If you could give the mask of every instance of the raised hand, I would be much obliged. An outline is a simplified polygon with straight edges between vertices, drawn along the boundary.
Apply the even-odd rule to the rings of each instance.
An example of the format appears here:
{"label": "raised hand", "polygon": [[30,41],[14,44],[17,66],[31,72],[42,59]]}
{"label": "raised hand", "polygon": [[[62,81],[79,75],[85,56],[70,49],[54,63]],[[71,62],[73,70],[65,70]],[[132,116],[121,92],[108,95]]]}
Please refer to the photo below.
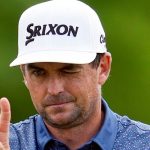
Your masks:
{"label": "raised hand", "polygon": [[11,116],[10,104],[7,98],[1,98],[0,101],[0,150],[10,150],[9,143],[9,128]]}

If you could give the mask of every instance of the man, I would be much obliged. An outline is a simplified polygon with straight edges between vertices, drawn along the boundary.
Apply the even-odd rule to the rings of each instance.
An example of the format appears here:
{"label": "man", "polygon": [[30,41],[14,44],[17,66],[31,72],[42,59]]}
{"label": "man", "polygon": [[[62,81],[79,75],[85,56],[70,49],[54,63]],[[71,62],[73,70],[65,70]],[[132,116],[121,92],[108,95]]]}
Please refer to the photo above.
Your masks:
{"label": "man", "polygon": [[150,126],[132,120],[126,117],[120,116],[111,111],[101,94],[101,90],[102,86],[108,78],[111,66],[111,54],[106,50],[105,35],[99,19],[95,11],[85,4],[76,0],[53,0],[33,6],[24,12],[20,19],[19,26],[19,52],[17,58],[9,66],[20,66],[24,79],[25,84],[29,91],[34,105],[39,115],[32,116],[26,120],[9,126],[10,118],[10,106],[7,98],[2,98],[0,102],[1,109],[0,128],[0,148],[3,150],[57,150],[55,149],[64,150],[129,150],[133,149],[144,150],[150,150]]}

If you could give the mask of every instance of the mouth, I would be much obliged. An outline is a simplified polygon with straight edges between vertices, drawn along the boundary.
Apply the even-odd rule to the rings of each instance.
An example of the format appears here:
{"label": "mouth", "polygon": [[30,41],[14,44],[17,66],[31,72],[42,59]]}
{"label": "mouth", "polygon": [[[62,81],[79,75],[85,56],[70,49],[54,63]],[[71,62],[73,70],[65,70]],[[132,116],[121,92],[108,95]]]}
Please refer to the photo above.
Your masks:
{"label": "mouth", "polygon": [[55,113],[53,112],[57,113],[60,112],[58,113],[62,112],[60,113],[67,111],[65,110],[69,110],[72,109],[74,105],[72,101],[70,102],[61,102],[52,104],[47,106],[47,110],[48,109],[52,111],[51,114],[52,112]]}
{"label": "mouth", "polygon": [[70,102],[58,102],[57,104],[57,102],[53,104],[49,105],[52,106],[62,106],[72,103],[72,101],[68,101]]}
{"label": "mouth", "polygon": [[46,103],[44,107],[55,107],[53,108],[58,107],[63,107],[72,103],[74,102],[72,101],[57,101],[57,99],[54,103],[54,100],[52,103],[52,101],[47,103],[47,105]]}
{"label": "mouth", "polygon": [[76,101],[75,97],[70,94],[67,92],[63,92],[61,93],[57,94],[59,95],[55,95],[51,96],[53,95],[48,95],[44,101],[42,102],[44,102],[43,104],[46,108],[47,106],[50,107],[60,107],[68,105],[75,102]]}

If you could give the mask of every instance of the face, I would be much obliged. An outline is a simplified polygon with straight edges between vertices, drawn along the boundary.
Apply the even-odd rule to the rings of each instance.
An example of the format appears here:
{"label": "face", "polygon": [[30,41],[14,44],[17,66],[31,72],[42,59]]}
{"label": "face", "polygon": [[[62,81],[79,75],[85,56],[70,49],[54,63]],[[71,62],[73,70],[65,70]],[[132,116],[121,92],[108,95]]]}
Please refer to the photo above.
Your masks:
{"label": "face", "polygon": [[100,108],[100,79],[99,81],[100,75],[100,68],[97,69],[93,68],[88,64],[82,65],[78,65],[58,63],[36,63],[34,64],[28,64],[21,67],[24,73],[24,78],[27,83],[27,87],[29,91],[34,105],[37,111],[43,118],[46,123],[47,124],[56,128],[70,128],[76,126],[85,122],[97,113]]}

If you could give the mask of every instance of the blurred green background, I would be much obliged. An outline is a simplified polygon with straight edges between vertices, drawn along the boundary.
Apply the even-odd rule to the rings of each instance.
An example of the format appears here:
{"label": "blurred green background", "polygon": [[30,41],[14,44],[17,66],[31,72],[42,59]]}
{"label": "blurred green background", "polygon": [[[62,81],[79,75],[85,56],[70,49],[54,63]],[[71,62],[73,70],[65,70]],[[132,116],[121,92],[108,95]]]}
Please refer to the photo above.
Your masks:
{"label": "blurred green background", "polygon": [[[107,48],[111,53],[113,58],[111,75],[106,83],[103,88],[103,96],[107,101],[112,109],[116,112],[122,115],[127,115],[131,118],[150,124],[150,63],[150,1],[146,0],[141,1],[129,0],[108,0],[110,1],[102,0],[84,0],[84,2],[88,4],[95,9],[100,16],[103,25],[106,33],[107,39]],[[17,32],[18,21],[21,14],[25,9],[29,7],[43,1],[41,0],[14,0],[12,1],[1,1],[0,4],[0,69],[0,97],[4,96],[9,98],[12,108],[12,122],[16,122],[20,120],[23,120],[36,112],[33,106],[28,92],[24,85],[22,77],[19,68],[9,68],[9,63],[16,57],[17,53]]]}

